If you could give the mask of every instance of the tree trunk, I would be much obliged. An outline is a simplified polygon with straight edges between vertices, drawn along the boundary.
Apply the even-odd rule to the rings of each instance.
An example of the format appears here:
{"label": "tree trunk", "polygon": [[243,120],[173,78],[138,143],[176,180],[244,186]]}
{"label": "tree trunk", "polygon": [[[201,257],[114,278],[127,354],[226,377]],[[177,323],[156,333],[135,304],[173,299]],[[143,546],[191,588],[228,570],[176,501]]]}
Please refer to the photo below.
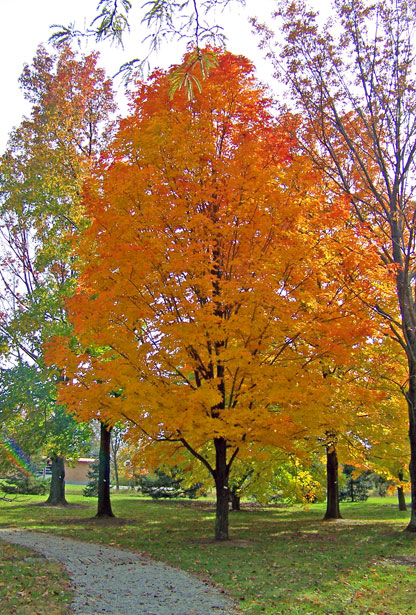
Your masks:
{"label": "tree trunk", "polygon": [[404,492],[403,487],[398,487],[397,490],[398,502],[398,506],[400,511],[407,511],[407,509]]}
{"label": "tree trunk", "polygon": [[240,505],[240,496],[236,493],[238,493],[237,487],[233,487],[230,493],[232,509],[234,511],[239,511],[241,510]]}
{"label": "tree trunk", "polygon": [[111,446],[111,451],[112,453],[111,458],[113,465],[116,490],[119,491],[120,487],[118,465],[118,451],[120,448],[121,437],[121,432],[120,428],[113,429],[112,431]]}
{"label": "tree trunk", "polygon": [[113,460],[114,476],[115,480],[116,490],[119,491],[120,487],[119,478],[118,467],[118,463],[116,458],[113,452]]}
{"label": "tree trunk", "polygon": [[[399,510],[402,511],[407,511],[407,508],[405,498],[404,490],[402,486],[399,486],[397,489],[398,502]],[[403,472],[401,469],[398,473],[398,477],[400,481],[403,481]]]}
{"label": "tree trunk", "polygon": [[51,473],[52,471],[51,479],[49,497],[45,503],[54,506],[60,505],[65,506],[68,504],[65,497],[65,477],[64,458],[63,458],[55,454],[51,456]]}
{"label": "tree trunk", "polygon": [[106,424],[101,422],[100,425],[100,440],[99,463],[98,496],[98,504],[96,517],[100,518],[105,517],[114,517],[111,506],[110,491],[110,460],[111,438],[111,427],[109,428]]}
{"label": "tree trunk", "polygon": [[416,419],[415,415],[416,403],[416,384],[415,379],[416,369],[416,365],[410,364],[415,362],[409,360],[409,388],[407,397],[409,417],[409,431],[410,453],[410,461],[409,468],[411,487],[411,517],[406,530],[410,532],[416,532]]}
{"label": "tree trunk", "polygon": [[338,465],[338,460],[335,444],[331,444],[326,446],[327,464],[327,507],[324,519],[325,520],[341,519],[342,517],[340,512],[339,503]]}
{"label": "tree trunk", "polygon": [[228,530],[229,497],[228,482],[228,478],[229,470],[226,457],[227,453],[226,440],[223,438],[215,438],[216,460],[216,464],[214,476],[216,487],[216,512],[215,539],[221,541],[229,539]]}

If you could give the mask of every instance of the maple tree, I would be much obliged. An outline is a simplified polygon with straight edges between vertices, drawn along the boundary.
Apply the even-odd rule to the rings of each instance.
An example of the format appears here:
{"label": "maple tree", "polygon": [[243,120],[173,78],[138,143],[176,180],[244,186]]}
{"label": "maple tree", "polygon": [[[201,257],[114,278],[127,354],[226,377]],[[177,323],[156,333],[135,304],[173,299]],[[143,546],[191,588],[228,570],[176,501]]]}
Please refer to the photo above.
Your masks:
{"label": "maple tree", "polygon": [[[390,328],[390,335],[402,352],[407,362],[407,382],[403,390],[408,408],[412,510],[408,530],[416,532],[416,371],[415,238],[415,208],[413,184],[415,169],[415,65],[413,35],[416,19],[412,4],[404,0],[370,3],[363,0],[336,1],[331,19],[320,28],[315,13],[302,2],[281,5],[279,10],[285,42],[279,46],[280,56],[273,48],[273,32],[263,26],[263,45],[267,46],[278,71],[286,77],[294,98],[305,118],[305,147],[318,166],[338,184],[348,197],[357,220],[357,233],[364,232],[368,238],[370,251],[378,253],[381,265],[392,273],[384,288],[384,299],[379,302],[368,301],[374,311]],[[313,135],[313,142],[307,136]]]}
{"label": "maple tree", "polygon": [[[80,443],[78,431],[82,428],[69,416],[63,417],[63,409],[56,405],[56,386],[61,374],[45,365],[42,345],[50,336],[71,331],[65,315],[64,298],[74,287],[74,271],[71,241],[84,223],[80,193],[82,182],[90,170],[93,156],[98,153],[106,138],[103,126],[108,127],[110,115],[114,109],[110,82],[98,67],[96,53],[80,59],[67,47],[54,57],[40,46],[31,66],[26,66],[20,80],[25,96],[32,105],[31,114],[11,133],[6,151],[0,161],[0,228],[3,257],[0,268],[1,294],[0,334],[2,355],[6,361],[8,386],[4,388],[3,408],[9,408],[8,424],[12,430],[14,424],[25,424],[26,440],[25,449],[43,445],[45,455],[52,458],[51,500],[65,504],[62,455],[75,453],[73,443]],[[84,450],[91,431],[84,426]],[[58,438],[56,430],[68,433]]]}
{"label": "maple tree", "polygon": [[170,97],[171,72],[157,71],[149,83],[140,82],[132,96],[132,114],[121,121],[119,131],[95,170],[95,178],[85,187],[85,203],[91,222],[77,249],[81,270],[76,295],[66,303],[77,339],[57,340],[49,346],[49,359],[59,365],[66,377],[60,388],[60,401],[85,420],[97,406],[110,425],[121,419],[130,424],[130,438],[169,442],[193,454],[213,476],[217,492],[216,539],[228,538],[228,477],[235,458],[249,455],[251,441],[292,451],[296,439],[321,427],[316,419],[332,392],[315,365],[326,355],[341,363],[371,333],[371,322],[364,315],[356,290],[349,295],[344,278],[359,277],[367,294],[370,283],[361,273],[374,262],[364,257],[365,241],[357,242],[348,229],[348,204],[329,189],[324,180],[314,172],[308,159],[297,152],[296,141],[290,137],[295,121],[290,115],[275,119],[263,87],[254,78],[252,65],[244,58],[215,50],[219,66],[213,67],[202,91],[191,101],[182,90]]}

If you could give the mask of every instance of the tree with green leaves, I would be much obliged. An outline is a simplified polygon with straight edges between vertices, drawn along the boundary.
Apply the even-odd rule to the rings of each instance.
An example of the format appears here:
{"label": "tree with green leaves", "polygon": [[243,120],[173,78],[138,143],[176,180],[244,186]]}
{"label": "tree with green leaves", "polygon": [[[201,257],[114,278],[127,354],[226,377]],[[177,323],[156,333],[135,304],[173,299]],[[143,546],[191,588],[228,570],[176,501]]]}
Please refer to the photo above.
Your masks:
{"label": "tree with green leaves", "polygon": [[88,452],[92,431],[88,423],[81,423],[65,412],[64,408],[56,403],[56,381],[53,374],[49,374],[34,363],[23,362],[3,370],[0,385],[0,416],[2,420],[0,439],[12,438],[29,457],[50,459],[52,471],[48,504],[55,505],[65,505],[65,477],[64,458],[73,459]]}
{"label": "tree with green leaves", "polygon": [[91,171],[94,160],[106,140],[114,105],[111,83],[97,64],[97,54],[79,58],[66,46],[57,56],[52,55],[40,47],[31,66],[26,66],[20,80],[25,96],[32,104],[31,114],[11,133],[6,151],[0,160],[0,240],[4,255],[0,267],[0,346],[5,367],[2,412],[7,413],[6,424],[11,430],[23,422],[25,437],[24,448],[40,448],[52,459],[53,473],[50,502],[65,504],[63,456],[76,454],[74,444],[89,438],[89,430],[81,437],[82,428],[56,404],[56,386],[63,375],[45,365],[43,345],[51,336],[70,332],[63,299],[74,290],[75,279],[72,244],[78,233],[87,223],[84,216],[81,195],[83,181]]}

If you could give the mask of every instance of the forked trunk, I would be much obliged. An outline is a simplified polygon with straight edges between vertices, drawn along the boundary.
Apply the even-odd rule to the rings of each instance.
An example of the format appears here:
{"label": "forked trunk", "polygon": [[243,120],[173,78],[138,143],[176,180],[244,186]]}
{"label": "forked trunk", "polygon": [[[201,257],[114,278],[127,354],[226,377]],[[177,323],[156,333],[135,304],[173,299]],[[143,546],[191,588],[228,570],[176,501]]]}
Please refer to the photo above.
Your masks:
{"label": "forked trunk", "polygon": [[111,437],[111,427],[107,427],[106,423],[100,423],[100,440],[99,463],[98,494],[98,501],[96,517],[114,517],[111,506],[110,489],[110,459]]}
{"label": "forked trunk", "polygon": [[340,512],[339,503],[338,465],[338,459],[335,444],[331,444],[326,446],[327,466],[327,507],[324,519],[325,520],[341,519],[342,517]]}
{"label": "forked trunk", "polygon": [[227,453],[226,440],[222,438],[215,438],[216,460],[215,474],[214,476],[216,487],[216,512],[215,539],[222,541],[229,539],[228,530],[229,501],[228,478],[229,470],[227,466],[227,461],[226,457]]}
{"label": "forked trunk", "polygon": [[51,455],[51,479],[49,497],[45,503],[49,505],[56,506],[60,505],[65,506],[68,504],[65,497],[65,477],[64,458],[57,455]]}

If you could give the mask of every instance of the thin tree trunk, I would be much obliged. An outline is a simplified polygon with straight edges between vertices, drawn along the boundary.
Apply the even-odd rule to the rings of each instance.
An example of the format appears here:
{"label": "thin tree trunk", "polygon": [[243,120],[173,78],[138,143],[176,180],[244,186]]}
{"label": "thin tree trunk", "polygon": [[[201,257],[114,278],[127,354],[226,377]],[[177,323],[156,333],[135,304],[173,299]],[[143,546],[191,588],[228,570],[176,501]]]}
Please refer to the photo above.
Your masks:
{"label": "thin tree trunk", "polygon": [[339,506],[339,494],[338,471],[338,459],[335,444],[330,444],[326,446],[327,466],[327,507],[324,520],[342,519]]}
{"label": "thin tree trunk", "polygon": [[[409,431],[410,453],[410,461],[409,468],[411,487],[411,515],[409,523],[406,530],[410,532],[416,532],[416,418],[415,414],[416,404],[416,388],[415,383],[416,365],[409,365],[409,388],[407,397],[409,417]],[[415,362],[409,360],[409,364]]]}
{"label": "thin tree trunk", "polygon": [[98,496],[97,512],[96,517],[114,517],[111,506],[110,491],[110,461],[111,439],[111,427],[107,427],[106,423],[100,423],[100,440],[99,463]]}
{"label": "thin tree trunk", "polygon": [[60,505],[65,506],[68,504],[65,497],[65,477],[64,458],[55,454],[51,456],[51,479],[49,497],[45,503],[54,506]]}
{"label": "thin tree trunk", "polygon": [[113,460],[114,476],[115,480],[116,490],[119,491],[120,487],[119,478],[118,467],[118,463],[116,458],[113,452]]}
{"label": "thin tree trunk", "polygon": [[111,458],[113,463],[114,475],[116,490],[119,491],[120,487],[118,465],[118,451],[120,447],[120,429],[112,430],[111,446],[111,450],[112,454]]}
{"label": "thin tree trunk", "polygon": [[229,536],[228,531],[229,496],[228,483],[228,478],[229,470],[226,457],[227,453],[226,440],[223,438],[215,438],[216,460],[216,464],[214,476],[216,487],[216,512],[215,539],[221,541],[228,540]]}
{"label": "thin tree trunk", "polygon": [[353,479],[351,478],[349,482],[349,486],[351,502],[355,502],[355,498],[354,483]]}

